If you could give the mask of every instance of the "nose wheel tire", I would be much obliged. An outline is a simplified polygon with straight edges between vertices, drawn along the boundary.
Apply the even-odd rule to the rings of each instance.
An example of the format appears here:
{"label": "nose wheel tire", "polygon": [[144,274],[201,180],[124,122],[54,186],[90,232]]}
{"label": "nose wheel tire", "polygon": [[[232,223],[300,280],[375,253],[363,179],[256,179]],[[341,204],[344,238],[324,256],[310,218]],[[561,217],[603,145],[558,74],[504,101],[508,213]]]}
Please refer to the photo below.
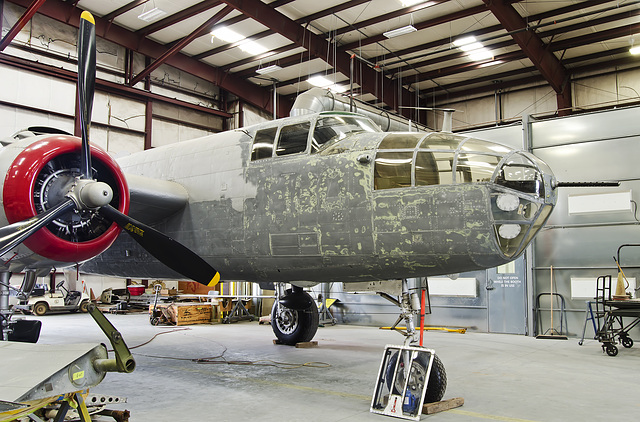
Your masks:
{"label": "nose wheel tire", "polygon": [[[446,372],[444,366],[438,356],[435,354],[428,382],[424,403],[432,403],[440,401],[444,395],[447,384]],[[428,366],[428,359],[421,355],[419,355],[418,359],[414,360],[409,371],[409,381],[407,387],[414,393],[423,391],[425,378]],[[386,377],[388,381],[390,390],[395,394],[401,394],[403,387],[404,376],[400,376],[393,382],[393,375],[398,357],[398,352],[389,360]],[[404,371],[404,363],[401,358],[399,371]]]}
{"label": "nose wheel tire", "polygon": [[[311,300],[311,308],[304,310],[293,310],[280,305],[277,300],[274,304],[271,313],[271,323],[273,331],[276,336],[281,343],[289,345],[294,345],[301,342],[307,342],[313,339],[317,330],[319,321],[319,314],[315,301]],[[305,291],[304,295],[310,296]],[[287,293],[292,292],[288,289]]]}

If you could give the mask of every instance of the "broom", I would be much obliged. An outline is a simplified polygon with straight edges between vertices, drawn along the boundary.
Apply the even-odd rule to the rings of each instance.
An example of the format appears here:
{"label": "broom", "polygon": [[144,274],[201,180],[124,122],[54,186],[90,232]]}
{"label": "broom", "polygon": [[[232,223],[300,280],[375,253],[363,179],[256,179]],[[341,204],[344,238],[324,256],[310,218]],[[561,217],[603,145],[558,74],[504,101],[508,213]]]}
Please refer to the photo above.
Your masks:
{"label": "broom", "polygon": [[553,266],[550,266],[550,323],[550,327],[544,334],[536,336],[536,339],[554,339],[567,340],[568,338],[567,336],[557,332],[554,327],[553,308],[553,304],[554,300],[553,295]]}

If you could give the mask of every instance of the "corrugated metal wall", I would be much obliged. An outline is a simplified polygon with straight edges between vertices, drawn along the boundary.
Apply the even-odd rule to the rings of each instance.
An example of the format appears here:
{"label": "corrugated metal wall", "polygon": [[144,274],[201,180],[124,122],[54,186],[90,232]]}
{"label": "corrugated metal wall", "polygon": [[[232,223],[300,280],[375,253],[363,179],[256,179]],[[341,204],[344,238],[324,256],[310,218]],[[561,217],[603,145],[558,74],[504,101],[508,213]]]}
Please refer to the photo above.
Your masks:
{"label": "corrugated metal wall", "polygon": [[[636,204],[640,199],[640,167],[637,162],[640,157],[640,107],[629,108],[532,123],[532,140],[533,152],[548,163],[560,181],[593,181],[614,180],[622,182],[620,188],[561,188],[557,205],[544,231],[539,234],[535,243],[534,279],[536,292],[550,292],[551,266],[553,266],[554,290],[566,299],[569,333],[580,335],[583,326],[586,306],[586,299],[572,290],[572,278],[596,278],[601,275],[611,274],[615,283],[617,268],[614,259],[619,246],[626,243],[640,243],[640,226],[637,219],[637,205],[631,204],[629,211],[569,214],[568,201],[569,196],[630,191],[632,199]],[[622,250],[621,263],[627,277],[639,278],[640,274],[640,248],[631,248]],[[543,311],[543,325],[548,326],[548,313]],[[541,306],[549,307],[549,301]]]}

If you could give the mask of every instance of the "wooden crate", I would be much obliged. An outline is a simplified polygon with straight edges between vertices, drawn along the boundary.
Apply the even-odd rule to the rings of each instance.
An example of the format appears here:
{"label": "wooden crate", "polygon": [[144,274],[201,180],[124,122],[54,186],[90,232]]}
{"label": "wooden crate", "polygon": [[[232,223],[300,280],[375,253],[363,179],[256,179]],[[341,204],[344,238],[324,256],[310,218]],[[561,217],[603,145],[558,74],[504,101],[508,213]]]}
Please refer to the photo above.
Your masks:
{"label": "wooden crate", "polygon": [[[171,322],[177,325],[208,324],[212,322],[212,305],[208,303],[174,303],[172,304],[157,304],[158,308],[166,308],[170,317]],[[149,310],[150,314],[153,310],[153,305],[149,305]]]}

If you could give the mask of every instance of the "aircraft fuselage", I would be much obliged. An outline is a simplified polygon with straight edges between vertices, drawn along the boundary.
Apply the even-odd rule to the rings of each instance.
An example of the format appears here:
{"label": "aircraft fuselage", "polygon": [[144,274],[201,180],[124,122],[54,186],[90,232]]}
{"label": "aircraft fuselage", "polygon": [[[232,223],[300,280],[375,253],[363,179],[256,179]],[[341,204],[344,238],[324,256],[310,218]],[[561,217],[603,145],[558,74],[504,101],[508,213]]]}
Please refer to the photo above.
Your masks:
{"label": "aircraft fuselage", "polygon": [[[156,227],[196,252],[215,266],[226,280],[266,281],[360,281],[448,274],[492,267],[508,262],[521,253],[548,216],[555,201],[551,184],[552,175],[532,157],[503,146],[473,139],[461,145],[480,145],[476,154],[469,154],[459,145],[469,138],[463,135],[417,133],[393,134],[376,131],[356,131],[320,145],[320,120],[328,118],[348,119],[351,115],[344,113],[322,113],[314,115],[283,119],[134,154],[119,161],[125,173],[174,181],[184,186],[189,193],[188,206]],[[139,278],[169,278],[177,276],[122,235],[110,249],[83,267],[85,271]],[[515,158],[530,175],[512,176],[527,182],[497,184],[496,179],[504,178],[503,167]],[[297,129],[311,134],[291,150],[283,142],[283,134]],[[514,237],[500,240],[498,232],[503,221],[521,229]],[[517,203],[509,213],[496,208],[496,199],[501,195]],[[273,145],[261,142],[265,132],[274,136]],[[432,166],[429,174],[425,173],[425,163]],[[518,188],[528,182],[526,192]],[[479,161],[478,166],[468,165],[473,160]]]}

